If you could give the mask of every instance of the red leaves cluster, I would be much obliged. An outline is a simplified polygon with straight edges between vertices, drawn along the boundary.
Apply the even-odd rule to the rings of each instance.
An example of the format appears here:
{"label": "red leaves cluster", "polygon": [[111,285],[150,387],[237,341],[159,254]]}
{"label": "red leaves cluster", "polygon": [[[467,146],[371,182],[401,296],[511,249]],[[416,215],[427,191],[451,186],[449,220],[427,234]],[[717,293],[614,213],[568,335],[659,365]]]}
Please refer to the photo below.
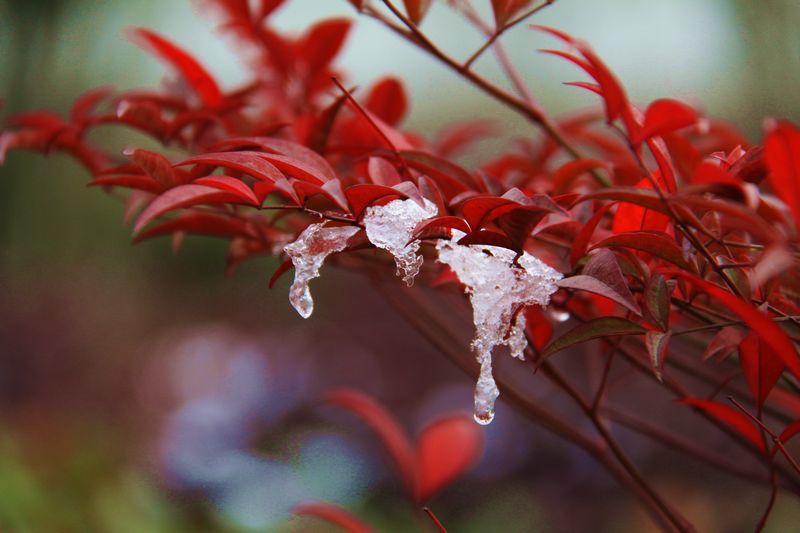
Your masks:
{"label": "red leaves cluster", "polygon": [[[797,396],[783,381],[800,378],[796,331],[800,285],[798,232],[800,228],[800,130],[784,120],[769,124],[763,145],[752,145],[730,125],[702,117],[695,108],[673,99],[659,99],[640,109],[632,103],[618,78],[587,44],[556,29],[536,27],[567,45],[569,51],[545,50],[578,66],[592,81],[570,83],[600,96],[603,111],[583,113],[552,122],[559,135],[523,141],[474,169],[465,169],[453,156],[492,131],[485,123],[454,124],[432,139],[402,128],[409,104],[402,81],[389,77],[354,95],[332,80],[334,60],[347,36],[351,22],[339,19],[320,22],[300,36],[280,34],[269,22],[282,0],[213,0],[223,19],[221,29],[237,37],[254,66],[252,80],[239,88],[223,88],[195,57],[148,29],[131,30],[131,38],[166,63],[183,82],[164,91],[116,93],[105,87],[79,96],[67,119],[45,111],[11,116],[0,138],[0,161],[12,149],[68,152],[84,164],[94,177],[89,184],[107,189],[129,189],[127,212],[136,216],[136,240],[163,235],[202,234],[228,238],[230,267],[257,254],[277,253],[311,222],[359,225],[367,207],[397,199],[434,202],[439,213],[417,227],[413,238],[426,243],[461,232],[459,243],[497,246],[541,257],[566,275],[554,300],[578,322],[551,340],[554,325],[540,310],[526,310],[529,334],[543,358],[588,340],[622,337],[645,352],[658,379],[671,380],[671,347],[690,332],[706,344],[706,364],[727,364],[734,353],[758,413],[772,397]],[[381,438],[414,500],[424,501],[462,472],[477,452],[477,438],[460,419],[448,419],[426,428],[415,445],[383,409],[354,393],[338,393],[331,398],[359,414]],[[85,140],[87,131],[104,123],[133,128],[186,155],[173,160],[155,152],[137,149],[121,157]],[[688,398],[685,402],[726,424],[755,446],[765,449],[761,433],[743,413],[711,399]],[[526,1],[491,1],[497,29],[504,27],[533,3]],[[430,1],[405,0],[403,17],[414,30],[428,12]],[[374,268],[374,261],[361,261],[367,240],[355,238],[349,251],[352,267]],[[454,279],[439,265],[427,260],[422,275],[434,285]],[[473,446],[453,453],[448,440],[457,438]],[[797,432],[797,423],[785,426],[786,440]]]}

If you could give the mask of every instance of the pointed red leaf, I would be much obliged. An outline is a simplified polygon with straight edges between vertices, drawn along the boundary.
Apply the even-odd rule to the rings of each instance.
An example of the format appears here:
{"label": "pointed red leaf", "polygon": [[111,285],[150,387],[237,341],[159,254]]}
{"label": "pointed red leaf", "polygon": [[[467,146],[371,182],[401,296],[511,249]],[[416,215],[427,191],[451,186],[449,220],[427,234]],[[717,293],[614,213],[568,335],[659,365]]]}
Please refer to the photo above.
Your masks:
{"label": "pointed red leaf", "polygon": [[274,165],[270,162],[263,158],[261,152],[241,151],[243,152],[223,152],[202,154],[185,160],[175,164],[175,166],[183,166],[193,164],[197,164],[219,166],[242,172],[262,181],[269,181],[274,182],[285,178],[284,174]]}
{"label": "pointed red leaf", "polygon": [[168,63],[180,73],[207,107],[214,107],[222,101],[222,94],[215,80],[198,61],[186,52],[166,39],[151,31],[143,28],[133,28],[129,33],[131,40],[144,48],[148,49],[164,61]]}
{"label": "pointed red leaf", "polygon": [[188,184],[190,185],[181,185],[168,190],[160,195],[148,205],[138,218],[134,227],[134,233],[138,233],[144,226],[157,217],[172,210],[200,204],[229,203],[235,203],[242,202],[242,198],[238,195],[221,191],[217,188],[200,185]]}
{"label": "pointed red leaf", "polygon": [[662,377],[664,364],[666,359],[671,332],[651,331],[647,331],[645,335],[645,345],[650,358],[652,367],[655,374],[659,381],[663,381]]}
{"label": "pointed red leaf", "polygon": [[591,320],[579,325],[561,336],[549,344],[541,354],[541,360],[567,348],[593,339],[624,335],[643,335],[647,330],[643,327],[629,320],[617,317],[604,317]]}
{"label": "pointed red leaf", "polygon": [[[633,231],[645,230],[664,231],[669,223],[669,218],[663,214],[632,203],[622,202],[619,205],[615,214],[612,225],[612,232],[616,234],[625,233]],[[635,185],[641,190],[652,190],[653,187],[649,179],[643,179]]]}
{"label": "pointed red leaf", "polygon": [[342,18],[334,18],[318,22],[307,31],[299,45],[299,59],[304,62],[309,75],[313,76],[326,71],[331,63],[343,46],[352,24],[350,20]]}
{"label": "pointed red leaf", "polygon": [[373,86],[368,95],[364,105],[369,111],[391,126],[396,126],[403,118],[407,111],[407,98],[405,90],[400,80],[393,77],[388,77],[381,80]]}
{"label": "pointed red leaf", "polygon": [[128,188],[141,190],[157,194],[165,190],[163,186],[151,177],[146,175],[123,175],[121,176],[102,176],[94,179],[87,184],[89,186],[119,186]]}
{"label": "pointed red leaf", "polygon": [[394,166],[385,159],[378,157],[370,157],[368,163],[368,174],[373,183],[389,187],[396,185],[402,181],[402,179]]}
{"label": "pointed red leaf", "polygon": [[393,188],[374,184],[358,184],[347,188],[344,192],[349,203],[352,214],[359,220],[364,210],[376,201],[381,198],[389,196],[400,196],[403,194]]}
{"label": "pointed red leaf", "polygon": [[734,430],[743,436],[762,451],[764,450],[764,444],[759,430],[753,421],[746,415],[732,407],[718,402],[697,398],[688,397],[678,401],[682,403],[695,407],[709,414]]}
{"label": "pointed red leaf", "polygon": [[154,237],[181,232],[191,234],[229,238],[251,235],[253,232],[246,221],[240,219],[208,212],[194,211],[189,211],[180,214],[176,217],[153,226],[137,234],[134,238],[135,243]]}
{"label": "pointed red leaf", "polygon": [[496,26],[498,29],[503,27],[510,21],[512,17],[518,13],[524,8],[532,3],[532,0],[492,0],[491,3]]}
{"label": "pointed red leaf", "polygon": [[780,433],[779,440],[784,444],[796,435],[800,433],[800,420],[796,420],[787,426],[781,434]]}
{"label": "pointed red leaf", "polygon": [[410,20],[416,25],[420,24],[430,7],[432,0],[403,0],[406,11]]}
{"label": "pointed red leaf", "polygon": [[782,374],[785,367],[784,362],[765,344],[761,341],[755,333],[750,332],[742,341],[739,347],[740,363],[746,379],[756,404],[759,409]]}
{"label": "pointed red leaf", "polygon": [[215,188],[232,193],[238,196],[243,200],[256,206],[261,204],[253,190],[240,180],[234,177],[218,175],[212,175],[203,178],[196,179],[192,183],[198,185],[203,185]]}
{"label": "pointed red leaf", "polygon": [[438,238],[450,238],[450,229],[456,229],[465,233],[470,233],[470,228],[462,218],[454,216],[441,216],[421,221],[413,233],[412,240]]}
{"label": "pointed red leaf", "polygon": [[132,160],[165,189],[179,185],[180,181],[172,164],[167,158],[160,154],[146,150],[138,149],[131,154]]}
{"label": "pointed red leaf", "polygon": [[462,475],[475,464],[482,450],[483,436],[481,429],[470,417],[458,414],[439,419],[425,427],[418,437],[416,449],[419,473],[419,487],[417,497],[417,502],[425,502]]}
{"label": "pointed red leaf", "polygon": [[268,285],[271,290],[283,274],[292,269],[294,265],[292,259],[287,259],[280,264],[271,277],[268,284]]}
{"label": "pointed red leaf", "polygon": [[645,111],[644,126],[633,141],[637,144],[654,136],[661,136],[667,133],[696,124],[699,118],[696,110],[684,103],[673,99],[659,99],[652,102]]}
{"label": "pointed red leaf", "polygon": [[633,249],[645,252],[669,262],[685,270],[693,271],[693,268],[683,255],[683,251],[672,237],[663,232],[643,231],[635,231],[611,236],[595,244],[592,248],[609,247],[620,247]]}
{"label": "pointed red leaf", "polygon": [[588,221],[583,226],[580,231],[576,236],[573,242],[570,252],[570,264],[574,267],[581,258],[585,255],[591,239],[598,224],[603,218],[613,204],[607,204],[596,211]]}
{"label": "pointed red leaf", "polygon": [[614,301],[626,308],[635,314],[641,316],[641,312],[632,295],[614,253],[606,249],[598,249],[592,255],[582,271],[582,275],[579,275],[561,279],[558,283],[559,287],[582,290],[601,295]]}
{"label": "pointed red leaf", "polygon": [[795,126],[788,122],[780,121],[768,132],[764,147],[764,155],[769,172],[769,181],[774,191],[788,206],[794,218],[796,228],[800,231],[800,131]]}

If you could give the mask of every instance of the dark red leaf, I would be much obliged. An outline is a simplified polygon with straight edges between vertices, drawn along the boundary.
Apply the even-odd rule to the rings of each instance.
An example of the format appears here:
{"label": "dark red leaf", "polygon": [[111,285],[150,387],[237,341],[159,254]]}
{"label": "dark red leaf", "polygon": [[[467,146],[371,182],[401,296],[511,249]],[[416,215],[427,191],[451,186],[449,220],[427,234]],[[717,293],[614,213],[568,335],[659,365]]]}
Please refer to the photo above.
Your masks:
{"label": "dark red leaf", "polygon": [[518,13],[524,8],[532,3],[532,0],[492,0],[491,3],[496,26],[498,29],[503,27],[510,21],[512,17]]}
{"label": "dark red leaf", "polygon": [[243,199],[238,195],[226,192],[222,192],[217,188],[200,185],[188,184],[190,185],[181,185],[168,190],[160,195],[148,205],[138,218],[134,227],[134,233],[138,233],[144,226],[157,217],[171,210],[202,204],[225,203],[239,203]]}
{"label": "dark red leaf", "polygon": [[724,359],[732,353],[736,351],[744,338],[746,334],[739,329],[734,327],[726,327],[719,330],[705,348],[703,359],[706,360],[716,356],[719,359]]}
{"label": "dark red leaf", "polygon": [[293,262],[291,259],[287,259],[280,264],[271,277],[268,286],[271,290],[283,274],[293,268]]}
{"label": "dark red leaf", "polygon": [[245,201],[255,206],[261,205],[253,190],[240,180],[234,177],[218,175],[213,175],[194,180],[192,183],[198,185],[203,185],[215,188],[232,193],[240,197]]}
{"label": "dark red leaf", "polygon": [[432,0],[403,0],[409,19],[416,25],[420,24],[430,7]]}
{"label": "dark red leaf", "polygon": [[400,80],[393,77],[388,77],[383,79],[373,86],[368,95],[364,105],[369,111],[391,126],[396,126],[403,118],[407,111],[407,99],[405,90]]}
{"label": "dark red leaf", "polygon": [[470,233],[470,227],[462,218],[454,216],[443,216],[421,221],[413,233],[412,240],[436,238],[450,238],[450,229],[456,229],[465,233]]}
{"label": "dark red leaf", "polygon": [[769,181],[776,194],[788,205],[794,218],[796,228],[800,231],[800,156],[800,131],[789,122],[778,121],[767,134],[764,147],[764,156],[769,172]]}
{"label": "dark red leaf", "polygon": [[659,99],[652,102],[645,111],[644,126],[633,141],[637,144],[654,136],[661,136],[667,133],[696,124],[699,118],[696,110],[684,103],[673,99]]}
{"label": "dark red leaf", "polygon": [[310,28],[304,36],[299,45],[299,59],[303,61],[307,69],[307,73],[311,76],[326,72],[331,62],[341,50],[351,27],[351,21],[343,18],[335,18],[321,21]]}
{"label": "dark red leaf", "polygon": [[800,433],[800,420],[796,420],[787,426],[781,434],[780,433],[779,440],[784,444],[790,440],[791,438]]}
{"label": "dark red leaf", "polygon": [[274,165],[262,157],[262,152],[241,151],[243,152],[223,152],[202,154],[185,160],[175,164],[175,166],[183,166],[193,164],[220,166],[242,172],[262,181],[269,181],[274,182],[285,178],[284,174]]}
{"label": "dark red leaf", "polygon": [[345,193],[351,210],[356,219],[360,219],[364,210],[376,201],[381,198],[389,196],[401,196],[400,192],[393,188],[374,184],[359,184],[346,188]]}
{"label": "dark red leaf", "polygon": [[750,332],[742,341],[739,346],[740,364],[757,406],[759,409],[783,372],[785,365],[781,358],[774,354],[768,346],[763,343],[755,333]]}
{"label": "dark red leaf", "polygon": [[585,255],[591,239],[598,224],[609,210],[613,204],[607,204],[596,211],[588,221],[583,226],[574,239],[570,252],[570,264],[574,267],[581,258]]}
{"label": "dark red leaf", "polygon": [[694,269],[684,256],[682,250],[672,237],[663,232],[645,231],[636,231],[611,236],[595,244],[592,248],[609,247],[620,247],[633,249],[645,252],[669,262],[685,270],[693,271]]}
{"label": "dark red leaf", "polygon": [[465,219],[469,226],[475,230],[481,229],[488,221],[486,220],[494,209],[501,206],[516,204],[512,200],[490,195],[481,195],[468,198],[462,205],[462,211]]}
{"label": "dark red leaf", "polygon": [[488,230],[481,230],[479,231],[474,231],[460,238],[457,243],[461,245],[484,245],[495,246],[509,249],[518,253],[523,252],[520,248],[504,234]]}
{"label": "dark red leaf", "polygon": [[187,211],[176,217],[153,226],[137,234],[133,240],[137,243],[149,238],[181,232],[192,234],[230,238],[238,236],[245,236],[254,234],[247,222],[240,219],[208,212],[196,211]]}
{"label": "dark red leaf", "polygon": [[614,301],[626,308],[635,314],[641,316],[641,312],[630,291],[621,270],[614,253],[606,249],[598,249],[592,255],[582,271],[582,275],[565,278],[558,282],[559,287],[582,290],[601,295]]}
{"label": "dark red leaf", "polygon": [[480,428],[470,417],[458,414],[439,419],[425,427],[418,438],[416,451],[419,471],[419,487],[417,497],[417,502],[425,502],[462,475],[475,464],[482,450],[483,436]]}
{"label": "dark red leaf", "polygon": [[669,313],[671,306],[671,291],[663,275],[657,273],[650,277],[647,281],[643,298],[645,317],[663,331],[667,330],[669,323]]}
{"label": "dark red leaf", "polygon": [[759,429],[752,420],[746,415],[732,407],[715,401],[689,397],[680,400],[680,402],[697,408],[707,413],[725,424],[743,436],[762,451],[764,450],[764,444]]}
{"label": "dark red leaf", "polygon": [[579,325],[561,336],[549,344],[541,354],[542,359],[572,346],[594,339],[625,335],[640,335],[646,333],[647,329],[629,320],[618,317],[604,317],[594,319]]}
{"label": "dark red leaf", "polygon": [[396,185],[402,181],[402,178],[393,165],[385,159],[378,157],[370,157],[368,164],[368,174],[373,183],[389,187]]}
{"label": "dark red leaf", "polygon": [[160,154],[146,150],[138,149],[131,154],[132,160],[165,189],[173,187],[181,183],[174,168],[169,160]]}
{"label": "dark red leaf", "polygon": [[123,175],[121,176],[102,176],[94,179],[88,183],[88,186],[119,186],[128,188],[141,190],[157,194],[165,190],[163,186],[151,177],[146,175]]}
{"label": "dark red leaf", "polygon": [[222,101],[222,94],[215,80],[198,61],[186,52],[164,38],[149,30],[142,28],[133,28],[129,33],[131,40],[137,44],[149,50],[178,71],[207,107],[214,107]]}
{"label": "dark red leaf", "polygon": [[608,169],[608,163],[594,159],[577,159],[566,163],[559,167],[554,174],[552,180],[554,193],[557,194],[570,190],[570,184],[582,174],[598,169]]}

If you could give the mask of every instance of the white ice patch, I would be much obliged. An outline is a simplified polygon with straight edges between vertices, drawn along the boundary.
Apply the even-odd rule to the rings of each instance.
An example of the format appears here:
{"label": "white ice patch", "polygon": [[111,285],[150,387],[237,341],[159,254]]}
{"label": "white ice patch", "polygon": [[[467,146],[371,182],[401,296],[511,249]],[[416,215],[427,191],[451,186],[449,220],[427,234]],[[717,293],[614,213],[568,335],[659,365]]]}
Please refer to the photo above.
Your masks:
{"label": "white ice patch", "polygon": [[289,300],[297,312],[304,318],[308,318],[313,312],[313,301],[309,288],[309,281],[320,276],[319,270],[328,255],[344,250],[349,239],[360,230],[356,226],[326,227],[324,222],[308,226],[298,237],[295,241],[285,246],[284,251],[292,260],[295,270],[295,277],[290,289]]}
{"label": "white ice patch", "polygon": [[409,242],[418,223],[437,214],[437,206],[428,200],[424,200],[424,208],[412,199],[403,200],[399,199],[382,206],[372,206],[367,209],[363,218],[367,236],[370,242],[377,247],[387,250],[393,255],[397,266],[397,275],[402,276],[407,285],[411,286],[420,268],[423,261],[422,257],[417,255],[420,245],[419,241]]}
{"label": "white ice patch", "polygon": [[530,254],[524,253],[514,266],[515,252],[504,248],[485,245],[460,245],[455,242],[464,234],[454,229],[452,240],[437,240],[438,260],[451,268],[466,287],[473,309],[473,317],[476,330],[472,348],[481,366],[481,373],[476,385],[474,401],[474,416],[477,423],[488,424],[494,417],[495,401],[499,394],[492,373],[492,351],[495,346],[504,345],[508,346],[513,356],[521,359],[527,343],[524,333],[525,321],[521,312],[514,321],[514,315],[521,307],[531,305],[546,305],[557,288],[556,282],[562,278],[561,274]]}

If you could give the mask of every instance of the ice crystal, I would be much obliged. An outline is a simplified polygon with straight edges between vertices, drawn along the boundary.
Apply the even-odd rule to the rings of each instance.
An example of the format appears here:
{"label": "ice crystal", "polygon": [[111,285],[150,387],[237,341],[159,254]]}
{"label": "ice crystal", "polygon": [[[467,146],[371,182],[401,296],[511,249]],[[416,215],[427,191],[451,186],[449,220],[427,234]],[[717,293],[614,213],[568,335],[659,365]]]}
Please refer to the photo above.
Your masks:
{"label": "ice crystal", "polygon": [[402,276],[404,281],[411,286],[415,277],[418,273],[423,260],[417,253],[420,247],[419,241],[409,242],[418,223],[436,215],[437,211],[436,204],[424,199],[424,208],[415,201],[410,199],[402,200],[398,199],[381,206],[372,206],[367,209],[363,219],[368,239],[375,246],[389,251],[394,257],[397,268],[397,275]]}
{"label": "ice crystal", "polygon": [[342,251],[347,245],[348,240],[359,231],[358,227],[351,226],[335,227],[325,227],[325,223],[319,223],[308,226],[298,237],[295,241],[285,246],[284,251],[291,259],[295,269],[295,277],[290,289],[289,300],[297,312],[304,318],[308,318],[313,312],[313,301],[309,288],[309,281],[319,276],[319,270],[328,255]]}
{"label": "ice crystal", "polygon": [[476,330],[471,346],[481,366],[481,373],[476,385],[474,403],[474,417],[480,424],[488,424],[494,418],[494,404],[499,393],[492,375],[492,349],[500,345],[508,346],[513,357],[522,358],[527,343],[524,333],[524,317],[520,312],[525,305],[546,305],[557,288],[556,283],[563,275],[526,252],[514,264],[515,252],[504,248],[484,245],[460,245],[455,242],[464,234],[453,230],[453,239],[437,241],[438,260],[450,267],[465,286],[473,308],[473,318]]}

